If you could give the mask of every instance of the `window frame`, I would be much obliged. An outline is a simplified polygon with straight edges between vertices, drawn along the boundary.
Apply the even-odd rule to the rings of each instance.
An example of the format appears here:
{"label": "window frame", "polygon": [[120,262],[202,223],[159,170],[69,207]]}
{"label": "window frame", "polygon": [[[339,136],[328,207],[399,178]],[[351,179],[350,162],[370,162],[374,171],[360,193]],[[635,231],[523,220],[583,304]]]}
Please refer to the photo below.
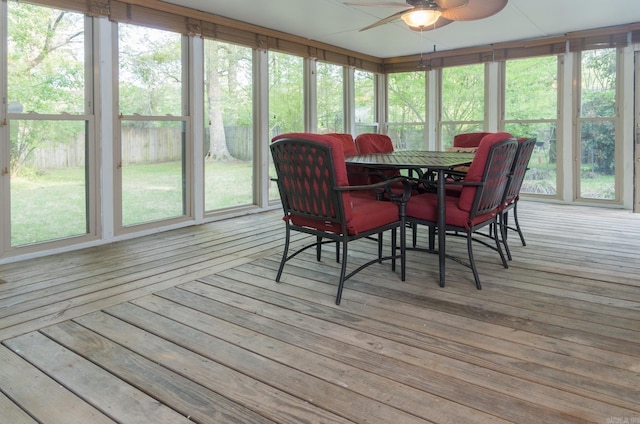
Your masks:
{"label": "window frame", "polygon": [[[192,159],[193,153],[192,117],[189,99],[190,76],[189,67],[190,37],[180,33],[166,29],[161,31],[173,32],[180,35],[181,39],[182,86],[181,93],[181,116],[166,115],[121,115],[119,108],[119,89],[120,85],[119,70],[119,22],[112,22],[113,81],[113,124],[114,132],[113,155],[114,159],[113,186],[113,201],[114,231],[116,235],[121,235],[148,229],[154,229],[159,227],[173,225],[194,219],[194,167]],[[123,121],[159,122],[183,122],[182,143],[182,215],[156,220],[146,221],[129,225],[123,225],[123,211],[122,142],[122,125]],[[146,26],[134,23],[127,23],[127,25],[144,27]]]}
{"label": "window frame", "polygon": [[[101,205],[99,169],[100,157],[97,117],[100,96],[97,82],[99,73],[95,65],[98,61],[97,37],[94,19],[82,12],[36,2],[37,7],[68,11],[82,15],[83,28],[84,64],[84,107],[82,113],[61,113],[11,112],[6,104],[2,102],[0,113],[3,125],[0,126],[0,153],[5,162],[0,163],[0,199],[2,199],[0,210],[2,217],[0,221],[0,257],[24,255],[46,250],[58,249],[98,240],[102,235],[101,221],[99,215]],[[76,121],[85,123],[84,160],[85,212],[85,233],[44,240],[22,245],[12,245],[10,149],[9,121],[64,121],[69,122]],[[0,35],[3,41],[0,45],[0,69],[3,76],[0,80],[0,91],[4,99],[8,98],[8,29],[6,24],[9,18],[8,2],[1,2],[0,7]]]}

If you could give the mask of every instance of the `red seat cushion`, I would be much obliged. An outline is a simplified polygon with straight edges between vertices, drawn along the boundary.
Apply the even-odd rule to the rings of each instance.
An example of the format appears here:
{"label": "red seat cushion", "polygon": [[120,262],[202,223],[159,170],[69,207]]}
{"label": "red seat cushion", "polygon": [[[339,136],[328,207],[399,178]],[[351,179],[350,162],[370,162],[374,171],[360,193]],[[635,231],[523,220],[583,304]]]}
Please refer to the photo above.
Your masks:
{"label": "red seat cushion", "polygon": [[[361,233],[371,229],[391,223],[399,219],[399,211],[398,206],[394,203],[386,201],[380,201],[365,197],[351,196],[351,204],[352,216],[347,225],[347,230],[348,234],[353,235]],[[329,231],[337,234],[341,234],[341,226],[337,223],[331,223],[298,216],[292,216],[292,222],[297,225],[310,227],[325,231]]]}
{"label": "red seat cushion", "polygon": [[[412,217],[436,223],[438,218],[438,205],[437,194],[433,193],[425,193],[411,197],[406,207],[406,216]],[[446,214],[446,224],[468,229],[472,226],[494,218],[497,212],[477,216],[471,221],[469,221],[469,212],[460,208],[457,196],[445,196]]]}

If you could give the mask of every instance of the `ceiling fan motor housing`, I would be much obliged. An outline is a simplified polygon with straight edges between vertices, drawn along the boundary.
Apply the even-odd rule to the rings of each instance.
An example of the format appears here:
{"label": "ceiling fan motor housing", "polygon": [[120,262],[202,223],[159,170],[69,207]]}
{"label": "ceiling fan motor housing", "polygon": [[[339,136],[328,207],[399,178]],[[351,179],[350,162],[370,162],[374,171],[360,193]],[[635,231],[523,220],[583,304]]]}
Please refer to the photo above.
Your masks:
{"label": "ceiling fan motor housing", "polygon": [[439,8],[439,7],[435,0],[406,0],[406,3],[412,6],[416,7],[431,8],[435,9]]}

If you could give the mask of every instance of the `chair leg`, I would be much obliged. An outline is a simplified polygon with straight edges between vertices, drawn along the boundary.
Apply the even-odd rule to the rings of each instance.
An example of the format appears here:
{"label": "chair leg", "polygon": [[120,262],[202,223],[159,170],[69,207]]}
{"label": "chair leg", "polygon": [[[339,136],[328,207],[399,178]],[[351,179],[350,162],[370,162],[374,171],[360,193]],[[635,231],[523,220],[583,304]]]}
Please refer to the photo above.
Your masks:
{"label": "chair leg", "polygon": [[347,242],[343,241],[341,270],[336,298],[336,305],[339,305],[341,301],[341,298],[344,285],[346,272],[347,254]]}
{"label": "chair leg", "polygon": [[391,259],[392,271],[395,272],[396,268],[396,263],[397,241],[397,237],[396,230],[395,228],[390,231],[392,231],[391,242]]}
{"label": "chair leg", "polygon": [[[406,224],[403,219],[403,221],[400,227],[400,245],[401,259],[400,257],[401,263],[401,281],[406,281]],[[414,223],[413,226],[414,229],[413,232],[415,236],[415,230],[418,225]],[[395,242],[394,244],[394,254],[395,252]],[[395,229],[394,232],[395,235]]]}
{"label": "chair leg", "polygon": [[277,274],[275,281],[279,282],[282,274],[285,263],[287,259],[289,247],[290,239],[290,229],[288,224],[288,222],[286,226],[285,237],[285,244],[284,246],[282,259]]}
{"label": "chair leg", "polygon": [[[496,231],[495,235],[494,240],[496,244],[496,250],[497,250],[499,254],[504,268],[508,268],[508,264],[504,254],[502,250],[500,238],[499,240],[499,233]],[[497,217],[493,219],[495,220],[494,225],[498,226],[499,225],[497,222]],[[501,228],[500,233],[501,235],[503,231]],[[506,239],[505,241],[505,247],[506,245]]]}
{"label": "chair leg", "polygon": [[472,236],[473,232],[470,228],[467,232],[467,246],[469,259],[469,263],[472,270],[476,286],[478,290],[481,290],[482,288],[478,273],[476,267],[473,255],[473,251],[472,244],[473,240]]}
{"label": "chair leg", "polygon": [[417,246],[417,226],[416,222],[411,224],[412,228],[412,244],[414,248]]}
{"label": "chair leg", "polygon": [[321,261],[321,253],[322,239],[320,236],[316,236],[316,257],[318,262]]}
{"label": "chair leg", "polygon": [[435,248],[435,241],[436,227],[432,226],[429,226],[428,233],[428,246],[429,250],[433,251]]}
{"label": "chair leg", "polygon": [[382,262],[383,244],[383,232],[379,232],[377,237],[378,245],[378,262],[380,263]]}
{"label": "chair leg", "polygon": [[526,247],[526,243],[518,220],[517,209],[517,204],[518,206],[517,200],[514,206],[513,211],[515,227],[520,237],[522,245]]}
{"label": "chair leg", "polygon": [[[508,217],[506,212],[499,214],[499,220],[498,227],[500,230],[500,235],[502,239],[502,243],[504,244],[506,255],[507,253],[508,260],[512,261],[512,256],[509,248],[507,239],[508,227]],[[495,237],[498,236],[496,231]]]}

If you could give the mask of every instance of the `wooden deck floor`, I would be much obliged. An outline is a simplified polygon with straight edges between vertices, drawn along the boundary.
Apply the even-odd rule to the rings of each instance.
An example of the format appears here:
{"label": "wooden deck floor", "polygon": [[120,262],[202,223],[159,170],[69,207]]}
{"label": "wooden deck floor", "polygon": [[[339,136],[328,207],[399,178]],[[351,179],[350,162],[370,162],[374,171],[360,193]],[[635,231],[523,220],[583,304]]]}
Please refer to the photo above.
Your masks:
{"label": "wooden deck floor", "polygon": [[[565,423],[640,424],[640,216],[625,211],[522,202],[520,215],[528,242],[525,248],[511,238],[513,261],[503,270],[495,254],[478,247],[479,270],[484,288],[476,291],[470,271],[448,260],[446,288],[437,286],[437,256],[410,251],[407,282],[402,283],[386,264],[372,266],[347,282],[340,307],[334,304],[338,269],[329,251],[320,265],[311,253],[287,264],[282,284],[274,283],[284,233],[279,211],[187,228],[86,250],[0,266],[0,422],[5,423],[265,423]],[[372,251],[370,241],[352,244],[353,264]],[[449,248],[464,252],[464,242],[449,238]]]}

